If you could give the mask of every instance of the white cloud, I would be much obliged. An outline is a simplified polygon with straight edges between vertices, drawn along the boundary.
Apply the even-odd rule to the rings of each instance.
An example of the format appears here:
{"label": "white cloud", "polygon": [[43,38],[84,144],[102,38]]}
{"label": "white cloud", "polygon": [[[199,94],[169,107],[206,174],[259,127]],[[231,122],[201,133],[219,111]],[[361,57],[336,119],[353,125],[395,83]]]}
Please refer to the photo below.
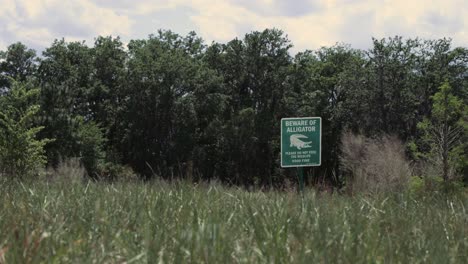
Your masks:
{"label": "white cloud", "polygon": [[[380,38],[401,35],[408,37],[436,38],[449,37],[454,38],[454,44],[467,46],[468,40],[468,3],[464,0],[455,0],[451,1],[437,0],[429,3],[425,0],[385,0],[381,1],[351,0],[323,0],[316,4],[314,11],[304,15],[294,17],[274,15],[270,16],[257,13],[230,2],[215,3],[207,0],[196,0],[196,7],[199,13],[191,19],[201,28],[201,34],[210,39],[223,41],[246,33],[250,30],[260,30],[264,28],[277,27],[285,31],[295,46],[294,50],[316,49],[322,46],[329,46],[339,42],[351,43],[355,48],[365,48],[370,46],[372,37]],[[430,23],[431,15],[440,20],[435,23]],[[240,32],[239,28],[249,28],[244,32]],[[290,5],[296,2],[290,1]],[[268,8],[271,2],[266,4]]]}
{"label": "white cloud", "polygon": [[[111,9],[98,6],[90,0],[72,1],[48,0],[25,0],[21,1],[5,0],[0,0],[4,2],[0,14],[0,25],[3,24],[5,28],[0,28],[0,38],[4,41],[11,43],[18,41],[24,42],[28,45],[35,47],[44,47],[49,45],[56,38],[60,38],[64,37],[68,40],[85,40],[92,41],[95,36],[102,35],[115,35],[130,36],[132,20],[127,15],[120,15]],[[12,37],[16,39],[4,39]]]}
{"label": "white cloud", "polygon": [[244,23],[251,27],[259,26],[261,19],[254,13],[240,6],[236,6],[228,2],[197,0],[196,8],[198,12],[197,14],[190,17],[191,19],[201,30],[200,34],[209,40],[221,41],[225,42],[230,40],[237,36],[239,33],[237,29]]}
{"label": "white cloud", "polygon": [[[311,49],[326,45],[332,45],[341,39],[337,32],[343,22],[341,11],[336,9],[325,10],[311,14],[296,17],[286,16],[271,16],[261,15],[243,7],[235,5],[231,2],[214,3],[208,0],[197,0],[197,8],[198,14],[191,18],[198,26],[201,30],[201,34],[210,40],[225,41],[244,34],[252,30],[262,30],[266,28],[278,28],[284,30],[295,46],[296,51],[309,48]],[[330,3],[322,3],[321,6],[325,7]],[[246,29],[243,33],[241,29]]]}
{"label": "white cloud", "polygon": [[295,1],[283,0],[227,0],[223,1],[201,0],[186,1],[182,0],[82,0],[78,1],[44,0],[0,0],[0,44],[21,41],[34,47],[48,46],[54,38],[78,39],[91,41],[98,35],[120,35],[125,41],[134,38],[143,38],[159,29],[173,29],[182,34],[193,29],[208,42],[213,41],[226,42],[254,30],[261,30],[274,27],[284,30],[295,46],[294,51],[330,46],[338,42],[348,43],[357,48],[365,48],[371,46],[371,36],[379,38],[400,35],[407,37],[435,38],[452,37],[455,45],[468,46],[468,2],[464,0],[435,0],[431,1],[419,0],[302,0]]}
{"label": "white cloud", "polygon": [[2,0],[1,6],[3,7],[1,8],[0,9],[0,15],[3,16],[11,16],[11,15],[16,13],[16,6],[15,1],[11,0]]}

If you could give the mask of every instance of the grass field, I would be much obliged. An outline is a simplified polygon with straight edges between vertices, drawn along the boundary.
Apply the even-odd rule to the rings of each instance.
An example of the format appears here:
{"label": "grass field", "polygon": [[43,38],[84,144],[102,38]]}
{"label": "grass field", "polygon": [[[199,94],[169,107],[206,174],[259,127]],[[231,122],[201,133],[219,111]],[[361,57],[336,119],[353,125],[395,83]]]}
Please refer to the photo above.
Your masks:
{"label": "grass field", "polygon": [[182,183],[155,182],[150,184],[134,183],[119,184],[15,183],[0,181],[0,263],[158,263],[411,263],[468,263],[468,235],[467,196],[447,197],[441,194],[433,194],[415,197],[396,195],[389,197],[375,197],[317,194],[309,189],[303,197],[294,192],[248,192],[244,190],[213,185],[194,185]]}

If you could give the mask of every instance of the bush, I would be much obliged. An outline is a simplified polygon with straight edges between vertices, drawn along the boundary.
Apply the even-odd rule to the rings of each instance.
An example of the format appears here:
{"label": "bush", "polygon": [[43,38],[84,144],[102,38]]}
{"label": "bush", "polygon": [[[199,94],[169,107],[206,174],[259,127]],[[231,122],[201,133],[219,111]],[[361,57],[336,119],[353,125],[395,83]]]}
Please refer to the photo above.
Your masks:
{"label": "bush", "polygon": [[409,193],[413,195],[423,193],[425,189],[425,182],[422,178],[417,176],[414,176],[410,178],[409,187]]}
{"label": "bush", "polygon": [[87,174],[86,170],[83,164],[79,158],[69,158],[64,160],[60,160],[56,168],[49,167],[46,172],[47,180],[57,182],[61,182],[69,184],[73,184],[82,182],[86,178]]}
{"label": "bush", "polygon": [[111,162],[107,162],[100,165],[98,171],[98,179],[101,180],[113,182],[114,181],[122,181],[126,182],[131,181],[135,181],[139,179],[138,175],[135,173],[131,167],[125,165],[121,165],[116,163]]}
{"label": "bush", "polygon": [[[71,158],[68,158],[64,160],[59,160],[57,167],[48,167],[46,171],[46,180],[48,181],[72,184],[81,183],[91,179],[82,158],[78,157]],[[92,179],[109,182],[122,181],[124,182],[135,181],[139,179],[138,175],[128,166],[110,162],[99,163]]]}
{"label": "bush", "polygon": [[345,170],[348,176],[346,182],[348,190],[354,193],[358,192],[375,193],[397,191],[405,190],[408,186],[410,175],[410,166],[405,156],[403,143],[395,137],[385,135],[379,139],[374,139],[368,138],[362,135],[355,135],[348,132],[342,135],[342,145],[341,164]]}
{"label": "bush", "polygon": [[81,160],[89,175],[94,179],[98,173],[98,168],[103,162],[105,154],[103,150],[103,145],[105,142],[105,138],[101,129],[95,122],[91,121],[86,121],[80,116],[76,118],[76,120],[78,125],[77,130],[77,136],[76,138],[81,159]]}

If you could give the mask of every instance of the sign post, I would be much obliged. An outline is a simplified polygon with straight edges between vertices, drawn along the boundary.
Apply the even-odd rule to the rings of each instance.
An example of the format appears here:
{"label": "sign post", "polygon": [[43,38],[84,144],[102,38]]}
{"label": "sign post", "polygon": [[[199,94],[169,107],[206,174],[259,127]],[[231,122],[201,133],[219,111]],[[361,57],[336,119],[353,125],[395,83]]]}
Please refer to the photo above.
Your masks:
{"label": "sign post", "polygon": [[303,167],[298,167],[297,170],[298,174],[299,188],[301,193],[303,193],[304,189],[304,171]]}
{"label": "sign post", "polygon": [[299,118],[285,118],[281,119],[281,167],[285,168],[294,167],[298,168],[299,185],[302,192],[303,190],[304,182],[303,171],[303,167],[314,166],[321,166],[321,132],[322,126],[320,117],[301,117]]}

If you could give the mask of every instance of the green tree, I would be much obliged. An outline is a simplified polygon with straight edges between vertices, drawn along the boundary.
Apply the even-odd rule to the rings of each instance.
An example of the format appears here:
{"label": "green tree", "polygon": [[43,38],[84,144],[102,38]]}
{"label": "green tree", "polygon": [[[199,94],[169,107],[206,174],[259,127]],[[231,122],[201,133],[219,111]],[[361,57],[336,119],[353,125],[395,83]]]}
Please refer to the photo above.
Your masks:
{"label": "green tree", "polygon": [[364,89],[369,89],[369,98],[367,99],[371,101],[370,116],[370,123],[366,130],[367,134],[372,135],[380,133],[394,134],[405,140],[409,138],[411,134],[415,132],[418,119],[416,115],[419,104],[416,98],[415,91],[416,75],[414,71],[417,59],[417,50],[420,44],[419,39],[409,39],[405,40],[401,37],[397,37],[378,40],[373,38],[373,47],[367,53],[369,60],[370,78]]}
{"label": "green tree", "polygon": [[197,41],[189,41],[196,39],[192,34],[185,38],[168,31],[161,31],[156,35],[151,35],[148,40],[135,40],[130,42],[129,49],[128,71],[125,80],[125,97],[121,114],[123,118],[121,125],[123,131],[120,150],[124,161],[129,163],[140,173],[149,176],[155,171],[162,171],[166,176],[178,171],[179,164],[192,160],[192,150],[197,138],[195,133],[197,125],[196,107],[199,105],[195,91],[201,87],[205,89],[212,89],[210,74],[216,74],[212,71],[205,71],[196,58],[200,47]]}
{"label": "green tree", "polygon": [[432,97],[439,89],[440,84],[448,79],[452,86],[452,93],[460,98],[468,98],[468,76],[466,73],[468,70],[468,49],[464,48],[452,48],[451,40],[443,38],[436,40],[427,40],[419,42],[418,53],[416,60],[416,64],[413,70],[417,77],[415,85],[415,94],[418,99],[418,114],[420,117],[429,116],[431,113],[433,105]]}
{"label": "green tree", "polygon": [[84,166],[87,171],[88,175],[94,178],[99,175],[99,166],[103,164],[105,157],[105,153],[103,149],[105,143],[105,139],[101,128],[93,121],[85,121],[81,116],[76,118],[77,127],[75,136],[78,152],[76,156],[80,158]]}
{"label": "green tree", "polygon": [[76,141],[77,137],[77,117],[81,116],[86,120],[93,120],[94,102],[90,102],[90,95],[93,86],[92,75],[94,71],[92,54],[92,50],[80,42],[74,42],[68,43],[63,40],[56,40],[52,45],[43,52],[43,58],[40,62],[38,73],[38,80],[40,84],[41,91],[40,95],[41,115],[41,122],[45,129],[39,133],[42,138],[53,138],[57,139],[46,147],[48,160],[52,165],[56,165],[61,158],[75,157],[79,155],[79,148]]}
{"label": "green tree", "polygon": [[125,63],[127,56],[124,50],[123,44],[119,38],[105,37],[98,37],[94,43],[94,47],[90,50],[90,54],[92,63],[92,70],[90,74],[90,82],[87,94],[90,116],[92,120],[103,124],[107,127],[112,128],[110,132],[113,136],[118,117],[119,105],[123,99],[122,90],[122,85],[125,74]]}
{"label": "green tree", "polygon": [[427,118],[422,122],[418,124],[419,129],[423,131],[424,135],[424,141],[430,145],[431,151],[426,156],[430,158],[435,158],[439,163],[442,168],[442,178],[447,182],[450,178],[450,169],[456,167],[456,165],[462,166],[466,166],[467,153],[459,150],[465,150],[467,142],[462,139],[466,139],[468,130],[466,122],[467,118],[467,112],[462,100],[453,94],[451,86],[447,80],[439,87],[439,91],[432,97],[433,101],[432,115],[430,119]]}
{"label": "green tree", "polygon": [[14,80],[22,82],[34,75],[37,68],[37,62],[36,53],[33,49],[29,49],[23,44],[19,42],[9,46],[5,52],[0,52],[0,93],[11,85],[9,80]]}
{"label": "green tree", "polygon": [[0,97],[0,173],[16,178],[22,178],[37,175],[46,162],[44,147],[50,140],[46,139],[38,140],[36,134],[44,128],[34,124],[34,118],[36,118],[39,110],[39,106],[37,100],[39,93],[39,89],[32,87],[31,83],[22,83],[13,81],[11,88],[5,96]]}
{"label": "green tree", "polygon": [[208,50],[206,60],[211,68],[217,70],[223,78],[223,84],[226,106],[222,139],[218,142],[223,149],[218,159],[224,168],[230,168],[222,173],[230,180],[247,184],[257,182],[263,185],[271,185],[278,174],[279,140],[279,121],[283,115],[284,109],[284,96],[288,88],[288,78],[291,69],[292,59],[288,50],[293,46],[281,30],[273,29],[267,29],[263,31],[246,34],[243,40],[235,39],[224,45],[212,45]]}
{"label": "green tree", "polygon": [[298,116],[322,116],[322,144],[327,147],[322,150],[322,166],[312,169],[316,181],[325,179],[336,184],[338,179],[330,177],[332,170],[335,176],[339,174],[339,165],[338,158],[340,150],[340,136],[344,128],[354,128],[362,119],[351,115],[359,115],[359,108],[366,107],[366,100],[360,97],[357,101],[353,94],[357,97],[364,91],[360,77],[365,75],[363,70],[366,63],[361,52],[344,45],[336,45],[332,47],[325,47],[315,52],[308,52],[300,53],[296,56],[292,80],[293,89],[289,104],[297,107],[291,114]]}
{"label": "green tree", "polygon": [[97,122],[102,130],[102,137],[105,138],[102,149],[105,153],[105,160],[112,163],[117,163],[122,162],[122,156],[119,152],[121,140],[125,131],[122,125],[123,115],[122,115],[124,103],[127,96],[125,86],[126,66],[127,54],[122,43],[119,38],[105,37],[98,37],[95,42],[91,52],[92,56],[93,71],[90,75],[90,85],[87,93],[90,115],[88,119],[93,122]]}

